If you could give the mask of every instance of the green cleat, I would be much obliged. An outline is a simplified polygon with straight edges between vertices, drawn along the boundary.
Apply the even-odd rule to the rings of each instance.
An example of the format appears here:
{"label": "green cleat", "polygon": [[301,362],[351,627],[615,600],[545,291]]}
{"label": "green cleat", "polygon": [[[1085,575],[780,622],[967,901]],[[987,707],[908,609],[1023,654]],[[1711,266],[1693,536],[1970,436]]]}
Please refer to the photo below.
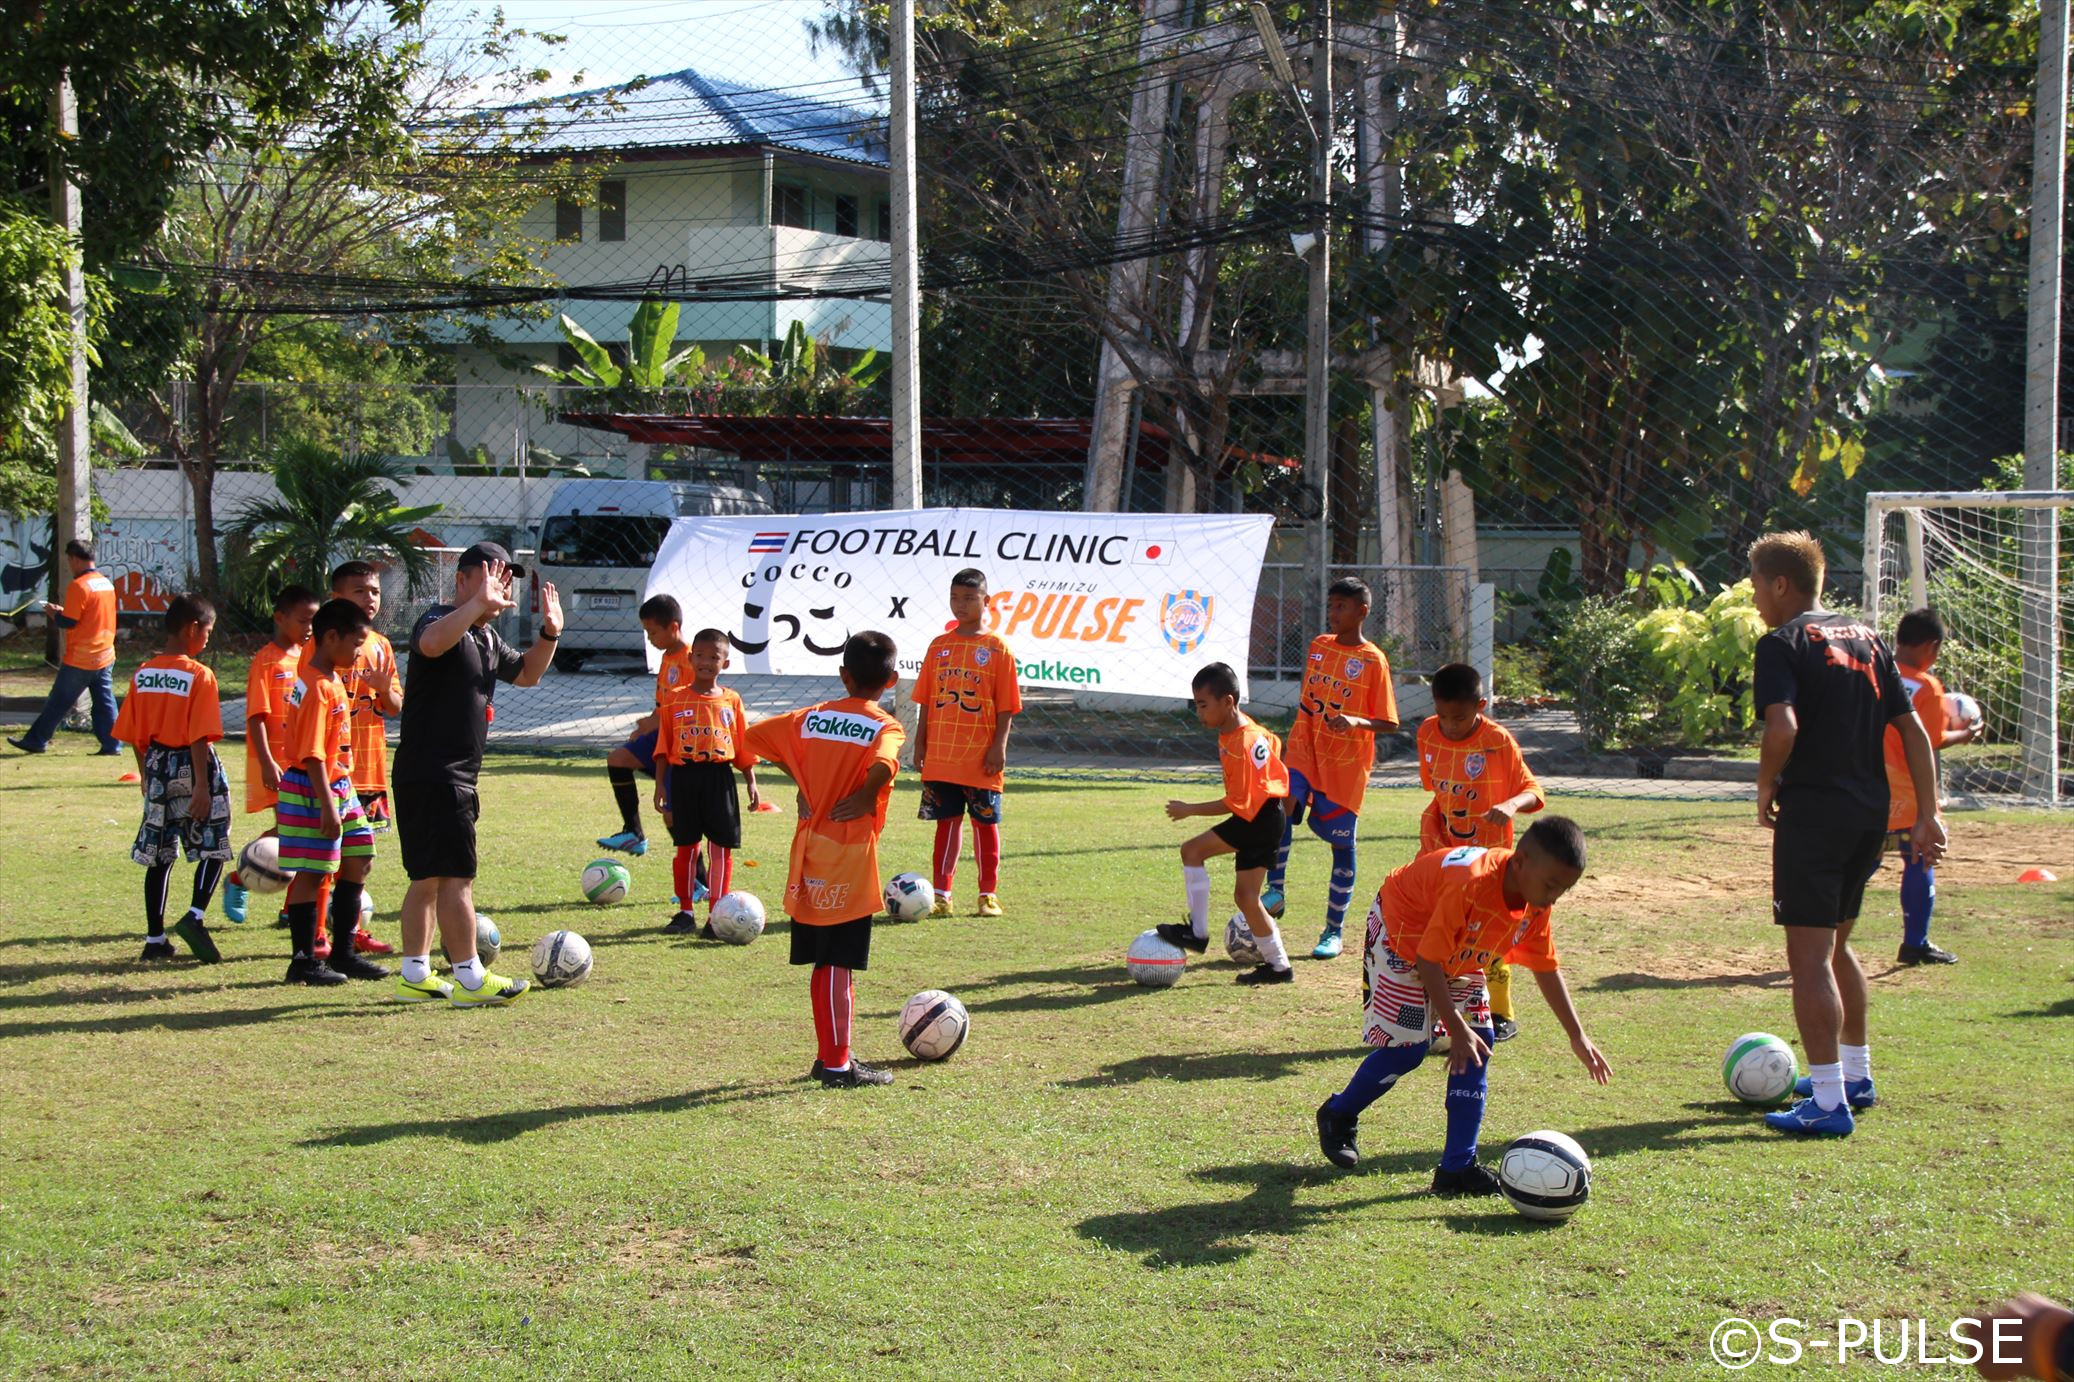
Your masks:
{"label": "green cleat", "polygon": [[513,1001],[530,989],[530,980],[514,979],[486,971],[481,988],[472,991],[457,983],[451,986],[449,998],[455,1006],[477,1006],[500,1005]]}
{"label": "green cleat", "polygon": [[202,917],[190,910],[183,918],[168,929],[182,941],[197,960],[204,964],[215,964],[220,962],[222,957],[207,929]]}
{"label": "green cleat", "polygon": [[415,1003],[420,1002],[447,1001],[451,998],[457,986],[451,982],[429,974],[425,980],[415,983],[399,977],[395,994],[399,1001]]}

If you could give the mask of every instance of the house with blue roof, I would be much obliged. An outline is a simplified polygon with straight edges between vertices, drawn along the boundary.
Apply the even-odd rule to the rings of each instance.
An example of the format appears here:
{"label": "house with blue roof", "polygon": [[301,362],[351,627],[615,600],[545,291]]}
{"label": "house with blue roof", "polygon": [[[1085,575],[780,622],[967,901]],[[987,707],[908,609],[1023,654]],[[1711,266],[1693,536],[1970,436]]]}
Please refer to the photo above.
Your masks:
{"label": "house with blue roof", "polygon": [[[839,350],[889,349],[891,312],[885,302],[844,295],[845,288],[882,288],[890,276],[891,215],[885,117],[880,113],[806,95],[727,82],[687,69],[623,86],[585,93],[545,114],[549,124],[536,156],[572,159],[595,169],[597,196],[584,204],[543,199],[528,212],[528,230],[555,243],[546,265],[565,285],[665,286],[681,300],[679,342],[703,344],[709,359],[720,360],[738,343],[766,350],[796,323]],[[496,458],[510,454],[515,425],[527,428],[530,443],[564,455],[596,450],[598,437],[538,419],[515,419],[512,385],[541,383],[532,363],[571,363],[552,318],[539,322],[496,322],[497,350],[466,346],[458,350],[455,437],[464,448],[480,442]],[[631,301],[571,301],[564,310],[608,348],[623,348]],[[743,301],[773,290],[801,295],[781,300]]]}

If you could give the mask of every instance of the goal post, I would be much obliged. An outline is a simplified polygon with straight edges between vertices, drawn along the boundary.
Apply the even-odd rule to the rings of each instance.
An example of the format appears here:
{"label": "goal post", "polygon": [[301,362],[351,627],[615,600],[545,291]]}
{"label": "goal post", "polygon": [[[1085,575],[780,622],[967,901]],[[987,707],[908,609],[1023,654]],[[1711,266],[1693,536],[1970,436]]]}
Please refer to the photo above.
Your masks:
{"label": "goal post", "polygon": [[1991,749],[1967,760],[1967,772],[1949,775],[1983,795],[2016,796],[2046,807],[2062,804],[2061,771],[2070,758],[2067,736],[2074,727],[2074,701],[2065,682],[2074,605],[2074,571],[2057,538],[2062,516],[2074,505],[2074,491],[1873,492],[1866,497],[1864,609],[1868,622],[1885,633],[1908,608],[1932,607],[1947,624],[1947,652],[1938,669],[1949,689],[1974,695],[1986,708]]}

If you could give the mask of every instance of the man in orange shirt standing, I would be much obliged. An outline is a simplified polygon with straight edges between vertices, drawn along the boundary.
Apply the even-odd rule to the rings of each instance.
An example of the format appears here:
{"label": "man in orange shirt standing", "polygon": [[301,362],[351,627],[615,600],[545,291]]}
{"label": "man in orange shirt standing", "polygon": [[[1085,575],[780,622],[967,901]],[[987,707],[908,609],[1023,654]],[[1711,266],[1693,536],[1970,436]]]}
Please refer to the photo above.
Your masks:
{"label": "man in orange shirt standing", "polygon": [[742,736],[746,753],[782,766],[799,788],[799,818],[790,852],[783,908],[792,919],[790,963],[811,966],[810,991],[819,1053],[809,1073],[827,1087],[845,1088],[891,1084],[891,1073],[853,1058],[850,1048],[854,1006],[853,972],[867,968],[873,919],[882,902],[876,847],[882,831],[905,731],[877,702],[898,680],[895,645],[883,632],[851,635],[843,650],[841,672],[846,697],[759,721]]}
{"label": "man in orange shirt standing", "polygon": [[41,754],[83,691],[91,697],[93,729],[103,756],[116,756],[122,744],[113,731],[117,709],[112,687],[113,645],[117,611],[115,587],[95,566],[94,550],[88,543],[75,539],[66,544],[65,554],[72,576],[62,608],[47,601],[41,607],[65,632],[59,672],[43,710],[25,735],[7,741],[22,752]]}
{"label": "man in orange shirt standing", "polygon": [[998,895],[1001,810],[1006,748],[1012,721],[1022,708],[1015,657],[1002,637],[980,630],[988,599],[987,579],[977,568],[966,568],[952,575],[949,600],[956,627],[930,641],[911,696],[919,709],[912,756],[923,778],[919,818],[937,823],[933,860],[934,916],[951,916],[954,910],[951,893],[967,813],[971,816],[978,877],[975,916],[1002,916]]}

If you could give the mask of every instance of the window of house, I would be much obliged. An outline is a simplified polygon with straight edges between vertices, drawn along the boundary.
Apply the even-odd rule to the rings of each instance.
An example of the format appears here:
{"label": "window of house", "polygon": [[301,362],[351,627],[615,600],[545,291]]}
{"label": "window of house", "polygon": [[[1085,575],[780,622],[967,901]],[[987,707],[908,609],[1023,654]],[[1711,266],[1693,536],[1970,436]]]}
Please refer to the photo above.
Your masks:
{"label": "window of house", "polygon": [[834,233],[840,236],[855,237],[859,234],[859,203],[857,197],[850,195],[838,195],[834,202]]}
{"label": "window of house", "polygon": [[892,235],[893,219],[891,203],[883,200],[877,203],[877,218],[876,237],[879,241],[891,243]]}
{"label": "window of house", "polygon": [[776,183],[772,187],[771,224],[801,228],[811,228],[811,211],[809,190],[800,184]]}
{"label": "window of house", "polygon": [[582,208],[577,202],[557,198],[555,206],[556,229],[555,236],[558,241],[580,242],[582,234]]}
{"label": "window of house", "polygon": [[599,183],[599,240],[604,241],[625,241],[626,235],[627,183],[623,180],[607,180]]}

